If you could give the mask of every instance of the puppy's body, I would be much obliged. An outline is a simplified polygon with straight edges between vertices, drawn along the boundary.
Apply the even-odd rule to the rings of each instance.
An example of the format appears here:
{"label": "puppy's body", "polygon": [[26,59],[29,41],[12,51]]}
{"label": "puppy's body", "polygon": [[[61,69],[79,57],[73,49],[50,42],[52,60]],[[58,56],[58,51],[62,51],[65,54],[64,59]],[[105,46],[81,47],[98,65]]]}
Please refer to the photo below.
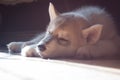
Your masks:
{"label": "puppy's body", "polygon": [[[79,17],[85,20],[85,22],[83,26],[81,24],[80,28],[84,29],[96,24],[100,24],[103,25],[102,32],[98,41],[94,44],[90,44],[90,45],[88,44],[84,46],[79,48],[77,54],[77,56],[75,57],[82,58],[88,57],[101,58],[106,58],[111,56],[112,58],[114,55],[118,55],[120,50],[119,51],[120,47],[120,43],[119,42],[120,38],[118,36],[116,29],[116,25],[115,25],[113,20],[109,14],[102,9],[98,7],[84,7],[74,12],[69,13],[71,14],[75,14],[74,15]],[[68,15],[70,14],[68,13],[67,13]]]}
{"label": "puppy's body", "polygon": [[[24,48],[20,47],[18,47],[19,52],[22,48],[21,54],[25,56],[40,56],[44,58],[48,58],[67,57],[72,57],[81,59],[90,58],[90,59],[93,58],[97,59],[98,58],[112,58],[119,55],[118,53],[120,52],[120,45],[118,41],[120,40],[120,39],[117,34],[114,23],[112,19],[109,14],[104,11],[104,10],[97,7],[85,7],[80,9],[76,11],[69,12],[61,14],[58,14],[53,5],[50,2],[49,12],[50,18],[50,22],[46,32],[40,39],[41,35],[39,36],[35,39],[34,40],[21,43],[21,44],[25,46]],[[8,47],[10,51],[14,51],[16,49],[12,48],[16,46],[20,46],[22,45],[17,45],[17,43],[10,43],[8,46]],[[24,45],[27,44],[31,44],[27,46]]]}

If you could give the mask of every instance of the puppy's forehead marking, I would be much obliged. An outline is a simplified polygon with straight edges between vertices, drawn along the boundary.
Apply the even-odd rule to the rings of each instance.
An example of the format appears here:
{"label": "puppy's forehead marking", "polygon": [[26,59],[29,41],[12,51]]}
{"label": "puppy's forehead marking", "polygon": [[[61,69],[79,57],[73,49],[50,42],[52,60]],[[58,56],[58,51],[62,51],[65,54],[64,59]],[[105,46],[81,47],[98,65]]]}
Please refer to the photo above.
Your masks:
{"label": "puppy's forehead marking", "polygon": [[66,18],[60,16],[55,19],[56,20],[51,21],[49,25],[47,30],[50,32],[52,32],[56,30],[56,29],[61,27],[64,26],[65,21],[66,23]]}
{"label": "puppy's forehead marking", "polygon": [[65,27],[65,30],[70,29],[71,26],[71,29],[76,29],[74,28],[78,26],[76,23],[76,17],[73,15],[61,15],[57,17],[57,18],[50,22],[50,23],[47,30],[48,32],[53,33],[59,31],[61,30],[59,29],[63,29],[63,31]]}

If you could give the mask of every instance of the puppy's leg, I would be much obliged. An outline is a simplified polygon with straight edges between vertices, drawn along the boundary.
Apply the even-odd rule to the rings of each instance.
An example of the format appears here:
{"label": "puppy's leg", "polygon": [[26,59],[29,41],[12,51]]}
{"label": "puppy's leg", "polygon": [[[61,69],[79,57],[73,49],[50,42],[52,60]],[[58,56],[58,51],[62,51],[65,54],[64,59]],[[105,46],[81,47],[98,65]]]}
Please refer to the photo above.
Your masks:
{"label": "puppy's leg", "polygon": [[10,53],[14,54],[15,53],[20,53],[22,48],[23,48],[28,45],[34,44],[34,43],[27,41],[29,42],[12,42],[7,45],[9,52]]}
{"label": "puppy's leg", "polygon": [[26,46],[30,46],[31,45],[36,44],[44,37],[45,33],[45,32],[41,33],[40,35],[29,41],[23,42],[12,42],[7,45],[9,52],[10,53],[16,53],[14,54],[19,53],[20,53],[22,49]]}

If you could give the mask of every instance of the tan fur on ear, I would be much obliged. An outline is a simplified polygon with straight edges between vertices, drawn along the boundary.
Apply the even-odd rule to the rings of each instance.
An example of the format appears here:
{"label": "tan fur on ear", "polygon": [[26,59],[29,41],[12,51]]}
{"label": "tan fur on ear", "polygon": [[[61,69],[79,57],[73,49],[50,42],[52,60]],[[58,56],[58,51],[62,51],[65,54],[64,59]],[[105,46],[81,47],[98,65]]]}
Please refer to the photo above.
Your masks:
{"label": "tan fur on ear", "polygon": [[101,35],[103,25],[97,24],[95,25],[94,25],[82,31],[83,35],[86,40],[88,44],[95,44],[99,39]]}
{"label": "tan fur on ear", "polygon": [[56,11],[54,6],[50,1],[49,6],[49,11],[50,21],[54,20],[58,15],[57,9]]}

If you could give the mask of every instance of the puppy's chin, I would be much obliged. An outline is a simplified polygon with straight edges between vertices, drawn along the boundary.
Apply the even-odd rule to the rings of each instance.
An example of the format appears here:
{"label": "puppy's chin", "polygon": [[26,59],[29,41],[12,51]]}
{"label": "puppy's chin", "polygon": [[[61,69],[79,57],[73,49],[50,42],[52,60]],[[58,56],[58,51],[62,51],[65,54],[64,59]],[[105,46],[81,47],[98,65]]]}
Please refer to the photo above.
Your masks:
{"label": "puppy's chin", "polygon": [[37,52],[34,46],[25,46],[21,51],[21,55],[27,57],[40,57],[40,56]]}

